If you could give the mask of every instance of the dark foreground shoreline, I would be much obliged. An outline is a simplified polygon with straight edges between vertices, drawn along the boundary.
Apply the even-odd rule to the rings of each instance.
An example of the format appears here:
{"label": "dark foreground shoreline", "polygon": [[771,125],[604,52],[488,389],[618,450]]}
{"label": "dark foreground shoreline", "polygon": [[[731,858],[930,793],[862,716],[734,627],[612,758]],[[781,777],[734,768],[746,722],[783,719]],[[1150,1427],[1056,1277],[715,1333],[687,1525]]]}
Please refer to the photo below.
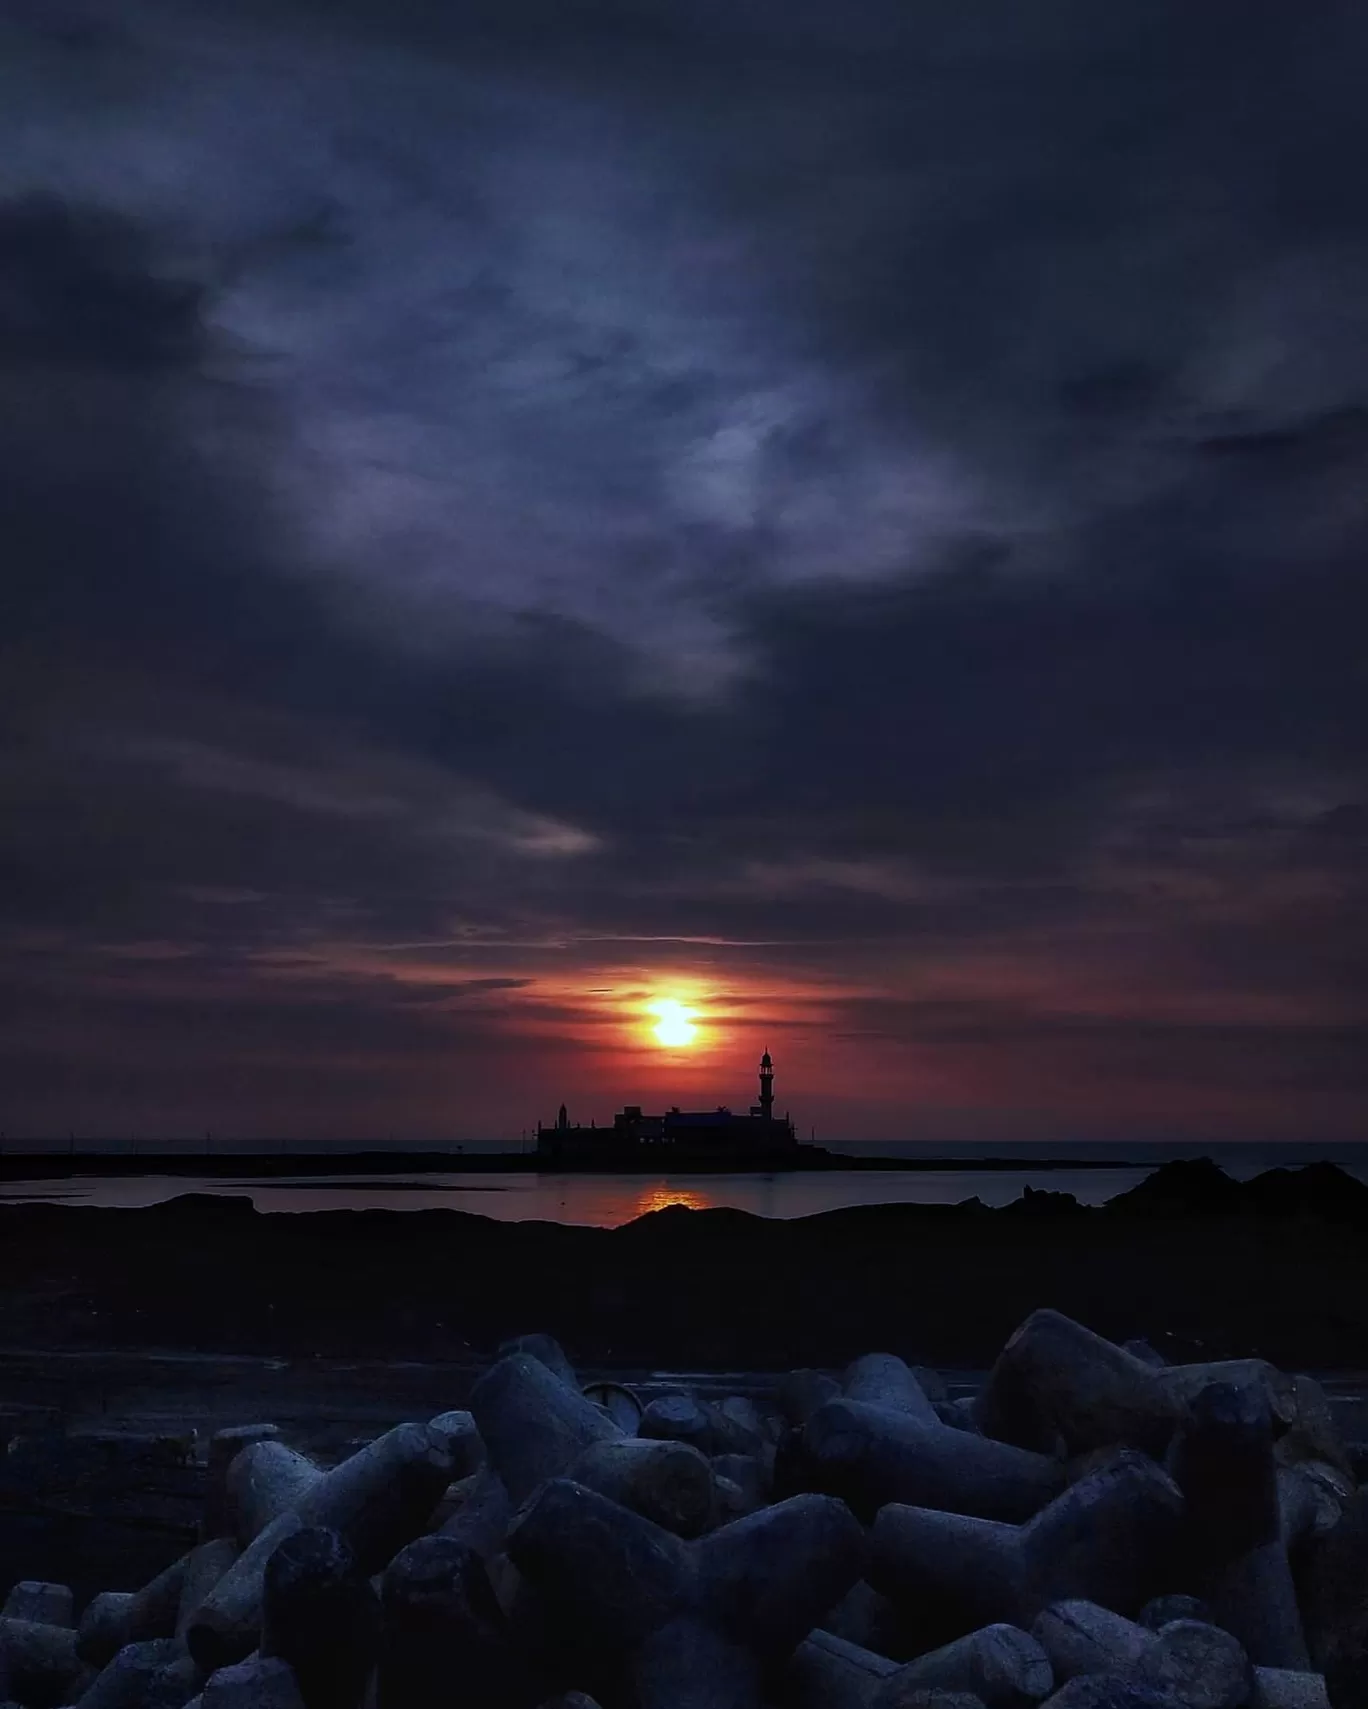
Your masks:
{"label": "dark foreground shoreline", "polygon": [[583,1364],[761,1371],[842,1364],[861,1349],[880,1345],[917,1363],[963,1369],[983,1366],[1034,1306],[1054,1305],[1119,1341],[1143,1334],[1171,1358],[1260,1355],[1292,1369],[1368,1370],[1368,1188],[1328,1163],[1271,1172],[1238,1184],[1210,1163],[1170,1164],[1102,1207],[1081,1207],[1068,1194],[1029,1192],[1010,1207],[897,1205],[849,1208],[784,1222],[736,1211],[669,1208],[617,1229],[498,1221],[454,1210],[260,1214],[244,1199],[190,1195],[142,1210],[25,1203],[0,1207],[0,1347],[59,1349],[159,1348],[264,1355],[469,1361],[489,1356],[501,1340],[535,1322],[555,1333]]}

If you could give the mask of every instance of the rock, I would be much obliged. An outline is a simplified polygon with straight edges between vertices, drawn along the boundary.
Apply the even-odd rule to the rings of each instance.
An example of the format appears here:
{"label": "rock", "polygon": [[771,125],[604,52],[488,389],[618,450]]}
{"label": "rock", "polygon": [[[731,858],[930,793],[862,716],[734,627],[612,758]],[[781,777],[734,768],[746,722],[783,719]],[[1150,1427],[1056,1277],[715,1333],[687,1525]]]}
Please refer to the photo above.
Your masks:
{"label": "rock", "polygon": [[1049,1697],[1054,1688],[1054,1672],[1045,1650],[1035,1638],[1012,1625],[998,1623],[983,1628],[903,1666],[896,1676],[896,1689],[891,1684],[880,1693],[880,1699],[904,1702],[911,1692],[931,1690],[972,1694],[989,1709],[1025,1709]]}
{"label": "rock", "polygon": [[1004,1521],[1022,1521],[1037,1512],[1064,1487],[1063,1468],[1041,1455],[946,1427],[936,1420],[928,1424],[908,1414],[845,1399],[827,1403],[810,1418],[803,1436],[808,1475],[819,1488],[842,1497],[861,1517],[870,1518],[889,1501]]}
{"label": "rock", "polygon": [[279,1428],[273,1423],[256,1423],[225,1428],[214,1433],[208,1444],[205,1502],[201,1524],[202,1540],[210,1540],[232,1530],[225,1508],[226,1477],[229,1466],[242,1450],[257,1442],[276,1439],[279,1435]]}
{"label": "rock", "polygon": [[699,1450],[679,1441],[626,1438],[595,1443],[575,1460],[568,1474],[573,1480],[629,1508],[679,1536],[689,1538],[699,1535],[711,1521],[714,1496],[712,1466]]}
{"label": "rock", "polygon": [[1238,1709],[1248,1701],[1254,1684],[1253,1666],[1241,1645],[1231,1634],[1211,1624],[1182,1619],[1164,1627],[1141,1658],[1135,1674],[1139,1681],[1175,1696],[1188,1709]]}
{"label": "rock", "polygon": [[593,1404],[553,1375],[545,1365],[525,1353],[502,1359],[475,1383],[469,1405],[488,1451],[491,1465],[502,1479],[514,1504],[521,1504],[546,1479],[562,1477],[582,1452],[597,1442],[620,1439],[622,1431]]}
{"label": "rock", "polygon": [[50,1709],[67,1701],[69,1691],[81,1671],[81,1660],[77,1648],[77,1634],[68,1626],[60,1626],[5,1616],[0,1618],[0,1681],[9,1695],[23,1703],[27,1709]]}
{"label": "rock", "polygon": [[261,1656],[281,1658],[290,1664],[307,1709],[354,1709],[360,1702],[379,1649],[380,1604],[352,1549],[339,1533],[320,1527],[306,1527],[286,1538],[267,1561],[263,1574]]}
{"label": "rock", "polygon": [[0,1612],[0,1617],[24,1620],[59,1627],[74,1627],[72,1590],[66,1585],[24,1579],[13,1586]]}
{"label": "rock", "polygon": [[202,1696],[202,1709],[305,1709],[292,1669],[280,1658],[253,1655],[237,1664],[222,1668],[211,1675],[205,1685]]}
{"label": "rock", "polygon": [[299,1502],[326,1474],[311,1460],[274,1438],[265,1438],[243,1448],[226,1468],[222,1505],[227,1530],[244,1549],[281,1514],[297,1507]]}
{"label": "rock", "polygon": [[1186,1500],[1186,1545],[1195,1570],[1209,1570],[1279,1536],[1280,1520],[1276,1471],[1272,1448],[1272,1420],[1266,1395],[1258,1386],[1212,1383],[1196,1393],[1172,1440],[1168,1466]]}
{"label": "rock", "polygon": [[630,1673],[633,1700],[638,1709],[762,1709],[761,1665],[753,1652],[695,1616],[683,1615],[669,1621],[650,1634],[632,1657]]}
{"label": "rock", "polygon": [[509,1626],[491,1584],[486,1563],[475,1550],[449,1537],[431,1536],[417,1539],[397,1555],[383,1575],[381,1594],[384,1626],[378,1678],[378,1709],[407,1709],[407,1705],[434,1702],[450,1692],[452,1681],[460,1681],[462,1696],[484,1706],[508,1698],[514,1675],[521,1682],[525,1672],[511,1651]]}
{"label": "rock", "polygon": [[939,1423],[935,1409],[909,1366],[895,1355],[884,1353],[869,1353],[855,1360],[844,1373],[841,1386],[843,1397],[849,1400],[882,1406],[904,1413],[926,1424]]}
{"label": "rock", "polygon": [[240,1552],[233,1537],[219,1537],[201,1544],[189,1554],[182,1586],[174,1635],[183,1638],[190,1621],[195,1612],[235,1563]]}
{"label": "rock", "polygon": [[610,1651],[634,1650],[648,1634],[685,1609],[694,1596],[695,1564],[687,1544],[628,1509],[566,1479],[554,1479],[546,1483],[516,1518],[508,1538],[508,1553],[514,1564],[584,1641]]}
{"label": "rock", "polygon": [[1164,1584],[1173,1582],[1174,1561],[1181,1542],[1184,1514],[1182,1494],[1161,1468],[1142,1455],[1127,1452],[1105,1468],[1075,1482],[1022,1529],[1020,1543],[1026,1587],[1035,1608],[1074,1598],[1091,1600],[1120,1613],[1136,1613]]}
{"label": "rock", "polygon": [[1285,1545],[1278,1539],[1253,1549],[1229,1562],[1210,1583],[1209,1594],[1214,1622],[1240,1640],[1253,1663],[1264,1666],[1302,1671],[1310,1668],[1310,1660]]}
{"label": "rock", "polygon": [[1041,1612],[1031,1626],[1031,1633],[1046,1653],[1059,1683],[1087,1674],[1132,1675],[1155,1640],[1154,1634],[1123,1616],[1090,1601],[1073,1599],[1055,1603]]}
{"label": "rock", "polygon": [[498,1355],[501,1360],[515,1355],[524,1355],[534,1358],[550,1371],[567,1387],[578,1394],[580,1390],[578,1376],[557,1339],[541,1331],[511,1338],[499,1346]]}
{"label": "rock", "polygon": [[879,1511],[871,1532],[871,1557],[866,1576],[875,1589],[891,1598],[900,1610],[910,1610],[932,1632],[957,1637],[986,1624],[1002,1621],[1018,1622],[1028,1605],[1019,1527],[901,1504],[889,1504]]}
{"label": "rock", "polygon": [[1049,1453],[1059,1437],[1070,1454],[1120,1444],[1162,1456],[1183,1407],[1160,1383],[1161,1374],[1144,1361],[1055,1311],[1039,1310],[1031,1314],[1006,1343],[977,1399],[976,1417],[988,1437]]}
{"label": "rock", "polygon": [[1137,1617],[1138,1623],[1153,1632],[1158,1632],[1166,1625],[1177,1620],[1194,1620],[1211,1623],[1211,1612],[1208,1604],[1196,1597],[1185,1594],[1167,1594],[1155,1598],[1146,1604]]}
{"label": "rock", "polygon": [[473,1415],[468,1410],[453,1410],[442,1413],[429,1421],[428,1429],[445,1442],[452,1461],[453,1478],[459,1480],[474,1474],[487,1462],[487,1454]]}
{"label": "rock", "polygon": [[822,1495],[800,1495],[727,1525],[696,1544],[699,1606],[718,1629],[762,1656],[780,1656],[789,1653],[863,1574],[868,1552],[863,1530],[843,1502]]}

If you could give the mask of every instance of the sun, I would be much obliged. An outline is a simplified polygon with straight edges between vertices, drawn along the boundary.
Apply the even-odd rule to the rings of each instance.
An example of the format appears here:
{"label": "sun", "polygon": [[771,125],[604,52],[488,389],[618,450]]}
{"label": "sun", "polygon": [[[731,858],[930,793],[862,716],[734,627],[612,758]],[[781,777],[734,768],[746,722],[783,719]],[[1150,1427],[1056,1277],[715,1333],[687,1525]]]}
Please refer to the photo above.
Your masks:
{"label": "sun", "polygon": [[686,1048],[694,1041],[697,1031],[692,1019],[693,1012],[676,999],[659,999],[648,1005],[650,1012],[658,1017],[652,1030],[657,1041],[666,1048]]}

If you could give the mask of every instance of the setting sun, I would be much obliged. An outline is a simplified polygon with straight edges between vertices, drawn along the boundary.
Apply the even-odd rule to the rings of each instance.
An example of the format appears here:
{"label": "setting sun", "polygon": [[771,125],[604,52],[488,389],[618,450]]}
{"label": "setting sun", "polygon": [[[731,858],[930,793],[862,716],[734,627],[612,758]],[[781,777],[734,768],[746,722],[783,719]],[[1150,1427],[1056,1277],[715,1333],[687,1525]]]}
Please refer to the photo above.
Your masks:
{"label": "setting sun", "polygon": [[668,1048],[685,1048],[693,1042],[697,1031],[692,1019],[693,1012],[675,999],[661,999],[649,1004],[650,1012],[658,1017],[652,1030],[658,1042]]}

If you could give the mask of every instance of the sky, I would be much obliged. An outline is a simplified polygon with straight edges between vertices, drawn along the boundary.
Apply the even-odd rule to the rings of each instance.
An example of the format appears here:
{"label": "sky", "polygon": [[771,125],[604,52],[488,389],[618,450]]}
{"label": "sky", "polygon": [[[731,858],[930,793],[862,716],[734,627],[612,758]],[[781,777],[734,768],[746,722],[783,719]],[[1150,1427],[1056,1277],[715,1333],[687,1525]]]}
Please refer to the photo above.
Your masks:
{"label": "sky", "polygon": [[[0,1133],[513,1139],[557,1109],[604,1121],[621,1103],[749,1106],[759,1051],[775,1054],[777,1103],[820,1140],[1361,1139],[1368,1095],[1368,108],[1362,100],[1368,13],[1357,0],[1035,0],[466,0],[0,0]],[[692,1010],[692,1046],[660,1047],[651,1002]]]}

